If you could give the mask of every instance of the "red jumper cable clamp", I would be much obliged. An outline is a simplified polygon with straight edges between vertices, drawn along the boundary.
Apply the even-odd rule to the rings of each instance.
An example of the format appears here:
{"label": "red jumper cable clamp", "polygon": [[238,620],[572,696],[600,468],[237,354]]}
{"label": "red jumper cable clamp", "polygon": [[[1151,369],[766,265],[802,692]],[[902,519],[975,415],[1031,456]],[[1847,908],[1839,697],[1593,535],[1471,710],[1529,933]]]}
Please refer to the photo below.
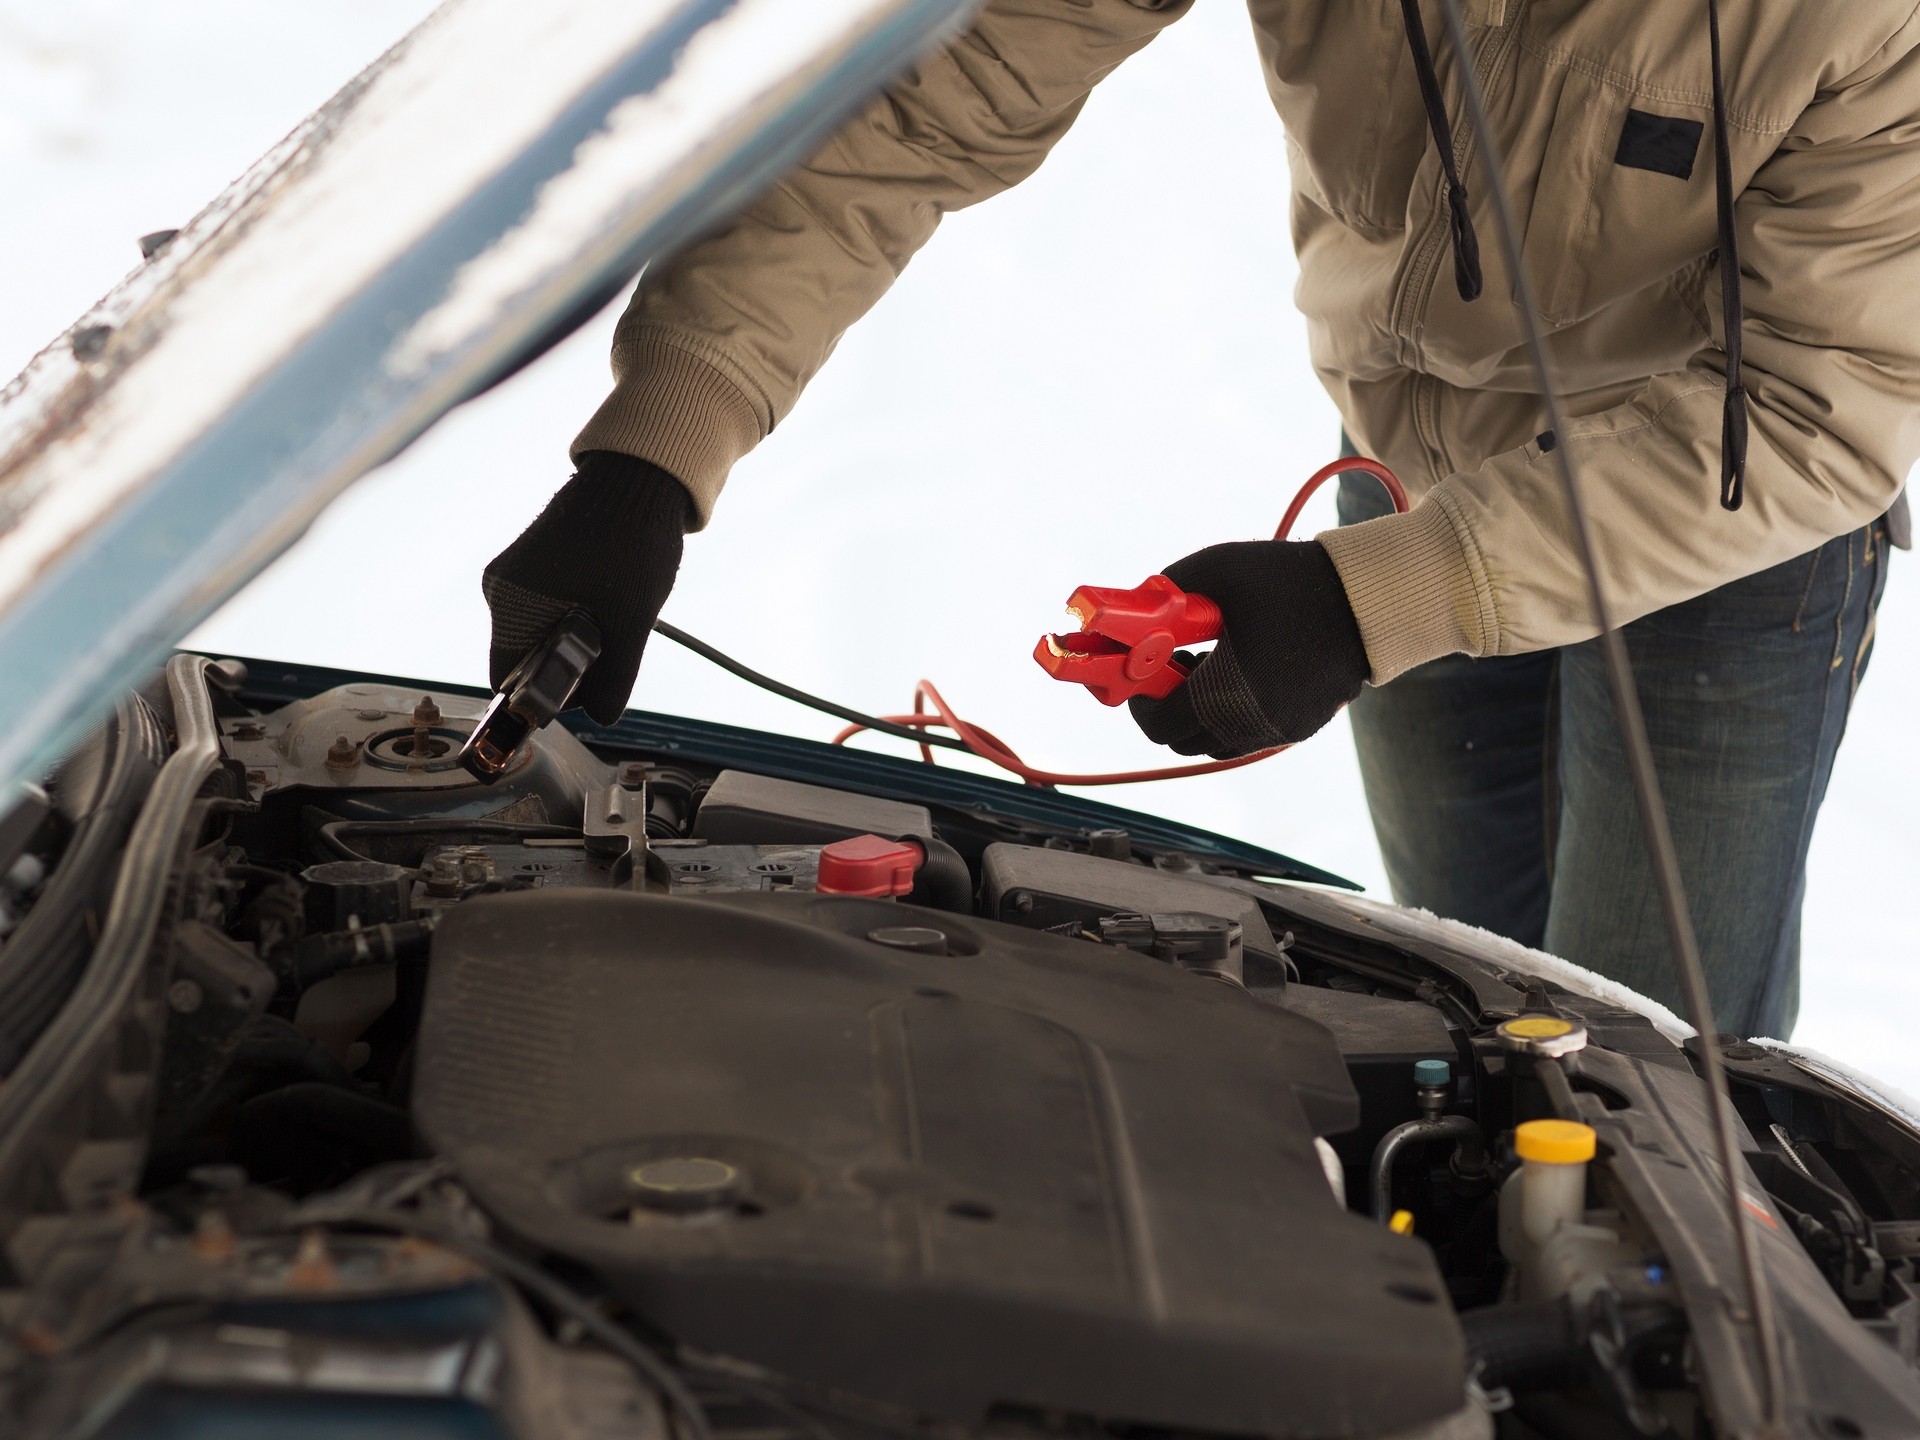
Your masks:
{"label": "red jumper cable clamp", "polygon": [[1218,606],[1206,597],[1185,593],[1164,575],[1154,575],[1134,589],[1083,586],[1074,591],[1066,606],[1083,628],[1072,635],[1043,635],[1033,651],[1036,661],[1055,679],[1084,685],[1103,705],[1116,706],[1137,695],[1162,700],[1186,681],[1188,670],[1174,656],[1179,648],[1218,639],[1222,620]]}
{"label": "red jumper cable clamp", "polygon": [[[1218,605],[1206,597],[1183,592],[1166,576],[1155,576],[1133,590],[1080,587],[1069,600],[1069,608],[1083,626],[1077,634],[1043,636],[1033,654],[1050,676],[1084,685],[1101,701],[1111,707],[1138,694],[1163,699],[1187,680],[1187,668],[1174,658],[1177,648],[1219,638],[1221,623]],[[916,684],[913,713],[881,717],[893,726],[950,729],[973,754],[1035,786],[1120,784],[1212,774],[1255,763],[1287,747],[1231,758],[1147,770],[1088,774],[1048,771],[1028,764],[994,734],[956,715],[930,680]],[[1273,538],[1285,541],[1309,496],[1337,474],[1372,474],[1387,490],[1397,513],[1410,509],[1404,489],[1385,464],[1361,457],[1343,457],[1317,470],[1297,492]],[[841,745],[868,726],[857,717],[832,742]],[[827,889],[842,882],[836,862],[823,862]],[[922,745],[923,760],[934,763],[933,748]],[[901,884],[896,867],[890,887]],[[852,883],[869,883],[862,875]]]}
{"label": "red jumper cable clamp", "polygon": [[[1156,575],[1132,590],[1082,586],[1069,598],[1068,609],[1082,624],[1077,634],[1042,636],[1033,653],[1036,660],[1052,678],[1084,685],[1103,705],[1116,706],[1138,695],[1163,700],[1187,680],[1188,668],[1174,658],[1176,649],[1220,638],[1221,614],[1214,600],[1182,591],[1165,575]],[[1332,477],[1345,473],[1367,473],[1387,489],[1396,513],[1410,509],[1404,489],[1388,467],[1364,457],[1344,457],[1321,468],[1299,489],[1272,538],[1285,541],[1308,498]],[[1143,771],[1137,778],[1155,778]]]}

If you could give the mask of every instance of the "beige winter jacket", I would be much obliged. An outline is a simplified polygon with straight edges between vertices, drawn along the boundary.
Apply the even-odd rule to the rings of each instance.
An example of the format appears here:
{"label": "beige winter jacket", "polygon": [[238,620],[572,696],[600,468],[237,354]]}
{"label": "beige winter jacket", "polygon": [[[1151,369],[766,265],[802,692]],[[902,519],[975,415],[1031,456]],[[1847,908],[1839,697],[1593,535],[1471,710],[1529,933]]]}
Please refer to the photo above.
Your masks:
{"label": "beige winter jacket", "polygon": [[[1721,508],[1719,476],[1723,373],[1707,0],[1464,0],[1563,395],[1610,585],[1629,620],[1813,549],[1885,512],[1920,451],[1920,16],[1914,0],[1721,0],[1752,438],[1743,509]],[[1554,476],[1535,439],[1543,427],[1452,51],[1436,4],[1425,7],[1459,163],[1482,241],[1486,293],[1469,305],[1456,294],[1442,178],[1395,0],[1249,0],[1257,40],[1289,142],[1299,294],[1316,367],[1358,448],[1391,464],[1418,502],[1410,513],[1322,534],[1357,615],[1377,684],[1443,653],[1508,654],[1579,641],[1595,632]],[[945,214],[1025,180],[1070,126],[1092,86],[1186,11],[1193,0],[992,0],[971,32],[898,83],[739,219],[646,275],[615,336],[615,389],[573,448],[619,450],[660,464],[687,484],[705,521],[731,467],[786,414],[845,329],[877,300]]]}

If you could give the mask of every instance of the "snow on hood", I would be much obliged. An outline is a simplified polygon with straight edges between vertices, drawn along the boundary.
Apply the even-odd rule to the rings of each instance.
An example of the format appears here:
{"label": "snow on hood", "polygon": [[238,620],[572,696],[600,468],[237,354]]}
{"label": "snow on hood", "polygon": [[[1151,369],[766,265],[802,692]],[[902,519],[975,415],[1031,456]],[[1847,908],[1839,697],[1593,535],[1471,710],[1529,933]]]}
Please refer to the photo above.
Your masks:
{"label": "snow on hood", "polygon": [[790,0],[739,0],[724,22],[709,26],[691,39],[679,57],[680,84],[630,97],[611,110],[603,128],[576,150],[571,166],[543,185],[528,216],[459,272],[445,300],[416,323],[388,356],[393,373],[415,375],[492,324],[503,308],[573,257],[583,237],[611,233],[628,210],[643,202],[662,207],[678,197],[674,170],[683,156],[715,142],[715,115],[751,115],[753,106],[794,79],[788,56],[833,56],[870,22],[870,14],[853,7],[794,6]]}
{"label": "snow on hood", "polygon": [[1383,927],[1414,938],[1423,938],[1456,947],[1471,949],[1508,968],[1557,983],[1581,995],[1645,1015],[1663,1035],[1678,1044],[1695,1036],[1696,1030],[1665,1006],[1601,974],[1545,952],[1532,949],[1496,933],[1419,909],[1391,905],[1355,896],[1341,896],[1342,902],[1373,917]]}
{"label": "snow on hood", "polygon": [[[1382,928],[1405,936],[1466,948],[1504,967],[1562,985],[1568,990],[1645,1015],[1661,1033],[1677,1044],[1693,1037],[1697,1031],[1668,1008],[1603,975],[1548,953],[1533,949],[1492,932],[1419,909],[1401,907],[1350,895],[1340,895],[1342,903],[1369,915]],[[1801,1070],[1854,1095],[1877,1108],[1908,1129],[1920,1131],[1920,1101],[1860,1069],[1813,1048],[1757,1036],[1748,1042],[1780,1055]]]}
{"label": "snow on hood", "polygon": [[1904,1092],[1850,1065],[1809,1047],[1792,1044],[1764,1037],[1756,1037],[1751,1043],[1773,1051],[1787,1059],[1801,1069],[1835,1084],[1882,1110],[1910,1129],[1920,1130],[1920,1104]]}

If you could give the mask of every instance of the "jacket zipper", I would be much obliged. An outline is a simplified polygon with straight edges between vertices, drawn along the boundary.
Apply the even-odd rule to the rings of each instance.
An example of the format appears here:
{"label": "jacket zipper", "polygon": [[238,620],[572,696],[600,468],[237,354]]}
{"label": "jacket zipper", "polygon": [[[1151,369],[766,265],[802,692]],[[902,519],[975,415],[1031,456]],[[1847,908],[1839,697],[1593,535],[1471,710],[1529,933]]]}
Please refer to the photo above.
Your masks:
{"label": "jacket zipper", "polygon": [[[1394,329],[1400,340],[1402,363],[1414,371],[1410,410],[1414,431],[1423,448],[1434,484],[1445,479],[1455,467],[1441,432],[1438,417],[1438,381],[1421,366],[1414,332],[1416,321],[1426,311],[1446,241],[1448,208],[1442,188],[1445,184],[1444,174],[1436,186],[1434,205],[1396,302]],[[1492,76],[1502,68],[1518,33],[1522,0],[1499,28],[1496,41],[1474,56],[1475,73],[1484,94],[1491,88]],[[1464,179],[1471,174],[1477,151],[1477,137],[1469,127],[1455,126],[1457,166]]]}

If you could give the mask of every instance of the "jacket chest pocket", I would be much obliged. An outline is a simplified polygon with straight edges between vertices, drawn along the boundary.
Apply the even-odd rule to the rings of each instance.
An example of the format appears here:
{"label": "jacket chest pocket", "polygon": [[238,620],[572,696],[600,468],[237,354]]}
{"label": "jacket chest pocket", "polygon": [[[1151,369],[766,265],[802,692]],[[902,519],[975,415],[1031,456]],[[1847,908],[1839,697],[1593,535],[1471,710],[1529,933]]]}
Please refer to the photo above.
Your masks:
{"label": "jacket chest pocket", "polygon": [[1515,74],[1520,95],[1534,94],[1547,130],[1532,149],[1540,156],[1537,180],[1525,226],[1523,256],[1545,319],[1557,329],[1572,325],[1625,296],[1668,277],[1712,249],[1716,243],[1713,138],[1710,108],[1675,102],[1658,93],[1643,95],[1582,65],[1556,63],[1528,53]]}

